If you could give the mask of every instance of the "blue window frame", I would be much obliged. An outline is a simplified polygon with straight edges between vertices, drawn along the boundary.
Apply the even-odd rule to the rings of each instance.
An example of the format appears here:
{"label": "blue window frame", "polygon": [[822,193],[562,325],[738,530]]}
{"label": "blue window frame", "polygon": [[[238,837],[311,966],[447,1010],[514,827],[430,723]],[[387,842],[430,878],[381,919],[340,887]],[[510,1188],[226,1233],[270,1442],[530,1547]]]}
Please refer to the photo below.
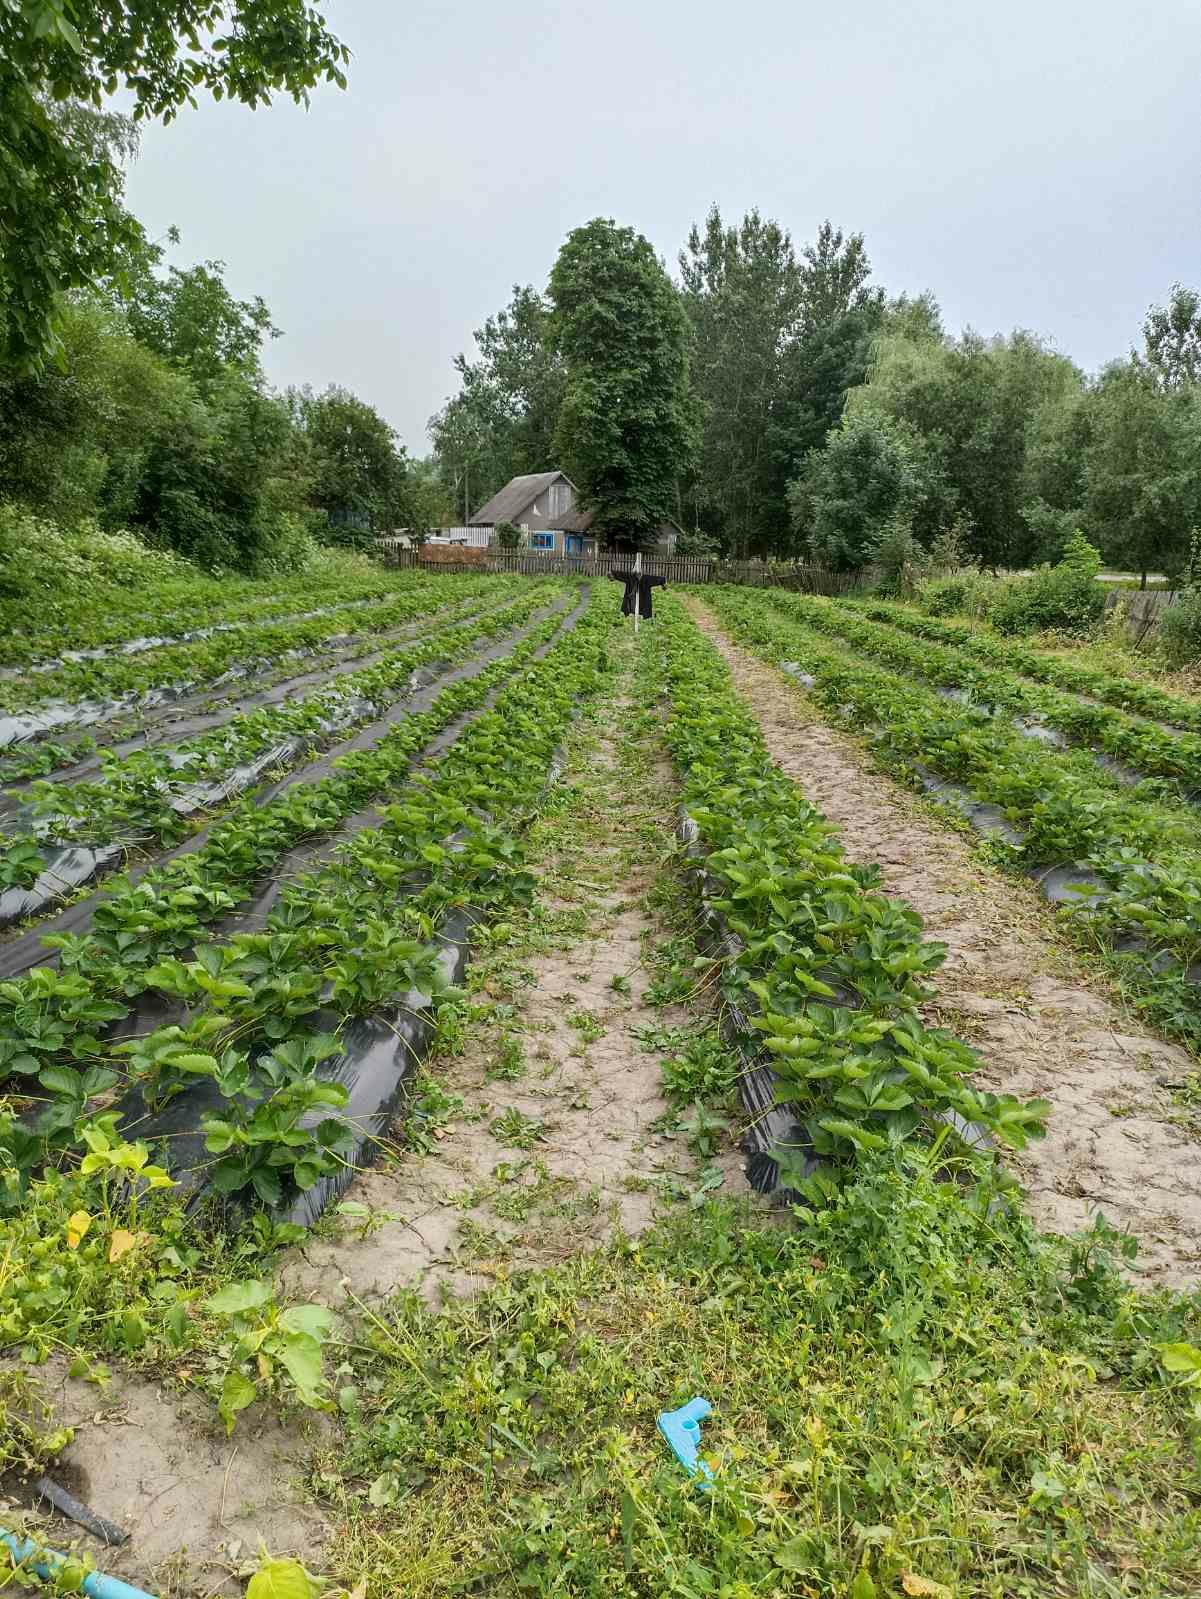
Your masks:
{"label": "blue window frame", "polygon": [[553,551],[555,547],[555,536],[553,532],[533,532],[530,540],[531,548],[536,550]]}

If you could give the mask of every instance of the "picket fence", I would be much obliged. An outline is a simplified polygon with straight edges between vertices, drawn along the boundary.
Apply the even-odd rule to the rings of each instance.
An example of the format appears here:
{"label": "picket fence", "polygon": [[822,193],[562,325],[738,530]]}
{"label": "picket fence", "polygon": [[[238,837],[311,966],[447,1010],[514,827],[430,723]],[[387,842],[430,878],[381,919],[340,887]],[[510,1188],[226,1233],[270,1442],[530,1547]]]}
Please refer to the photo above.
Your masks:
{"label": "picket fence", "polygon": [[[376,541],[377,557],[387,566],[405,568],[423,567],[443,573],[455,570],[474,572],[486,571],[537,576],[555,575],[608,576],[614,571],[629,571],[634,557],[629,554],[600,553],[588,556],[547,555],[453,546],[428,546],[421,550],[403,547],[399,540],[381,539]],[[728,583],[760,587],[779,587],[799,592],[827,595],[847,594],[863,587],[867,573],[848,574],[805,563],[734,562],[703,557],[642,554],[642,570],[676,584]]]}

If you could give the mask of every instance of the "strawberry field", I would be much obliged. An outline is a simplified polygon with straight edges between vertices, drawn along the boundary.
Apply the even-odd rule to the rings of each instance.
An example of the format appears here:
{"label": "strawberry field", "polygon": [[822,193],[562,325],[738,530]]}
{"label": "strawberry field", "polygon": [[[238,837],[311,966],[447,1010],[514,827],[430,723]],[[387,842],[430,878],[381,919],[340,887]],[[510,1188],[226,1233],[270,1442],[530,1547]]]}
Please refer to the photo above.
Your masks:
{"label": "strawberry field", "polygon": [[[171,1594],[240,1593],[257,1536],[356,1594],[886,1595],[1181,1594],[1201,1583],[1196,1492],[1201,997],[1201,711],[1190,699],[900,607],[718,586],[661,595],[635,637],[616,584],[574,578],[385,572],[349,562],[323,587],[152,583],[104,610],[70,606],[7,639],[0,688],[0,1182],[6,1469],[19,1501],[60,1471],[135,1536],[117,1553],[59,1522],[52,1541]],[[656,1436],[655,1414],[696,1394],[710,1398],[711,1493],[698,1494]],[[132,1477],[104,1469],[112,1428],[62,1423],[112,1391],[124,1408]]]}

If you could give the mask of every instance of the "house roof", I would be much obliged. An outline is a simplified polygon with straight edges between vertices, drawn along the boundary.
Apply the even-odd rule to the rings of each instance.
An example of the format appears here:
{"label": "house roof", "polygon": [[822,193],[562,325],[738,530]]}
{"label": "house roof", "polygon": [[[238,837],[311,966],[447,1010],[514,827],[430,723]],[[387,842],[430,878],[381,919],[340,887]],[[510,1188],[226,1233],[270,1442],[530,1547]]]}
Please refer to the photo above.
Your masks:
{"label": "house roof", "polygon": [[[493,526],[502,519],[519,524],[522,516],[545,490],[561,479],[569,484],[575,495],[575,486],[562,470],[516,476],[471,517],[468,526]],[[593,513],[574,507],[556,518],[556,525],[562,532],[585,533],[593,521]]]}
{"label": "house roof", "polygon": [[472,517],[468,525],[493,525],[502,520],[513,520],[529,507],[538,496],[564,475],[559,471],[515,476]]}

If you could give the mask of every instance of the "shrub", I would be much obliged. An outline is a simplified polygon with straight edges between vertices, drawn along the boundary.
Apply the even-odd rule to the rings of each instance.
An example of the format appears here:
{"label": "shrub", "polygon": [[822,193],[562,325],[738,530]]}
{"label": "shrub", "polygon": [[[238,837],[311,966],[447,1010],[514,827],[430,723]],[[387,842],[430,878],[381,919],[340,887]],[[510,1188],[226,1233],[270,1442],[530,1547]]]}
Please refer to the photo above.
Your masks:
{"label": "shrub", "polygon": [[1189,589],[1173,604],[1167,607],[1160,620],[1159,643],[1161,651],[1173,666],[1182,667],[1201,661],[1201,589]]}
{"label": "shrub", "polygon": [[199,577],[194,567],[173,553],[152,549],[129,532],[104,532],[89,518],[68,526],[57,524],[14,504],[0,503],[0,595],[10,598],[34,597],[67,591],[76,594],[96,584],[129,587],[175,578]]}
{"label": "shrub", "polygon": [[495,541],[501,549],[511,551],[520,549],[522,545],[522,534],[520,529],[510,521],[501,519],[495,526]]}
{"label": "shrub", "polygon": [[1054,566],[1042,566],[1030,575],[1005,584],[990,607],[989,619],[998,631],[1009,634],[1028,634],[1048,628],[1078,634],[1090,632],[1104,616],[1106,597],[1105,588],[1096,580],[1101,567],[1099,553],[1078,531],[1068,538],[1062,560]]}
{"label": "shrub", "polygon": [[964,568],[950,575],[928,581],[920,585],[917,597],[919,605],[928,615],[940,617],[962,614],[979,620],[986,616],[1004,588],[1008,586],[1006,580],[990,576],[972,568]]}
{"label": "shrub", "polygon": [[875,548],[873,558],[876,569],[875,590],[882,594],[896,596],[910,591],[924,569],[925,553],[915,539],[908,521],[904,516],[894,515],[881,533]]}

